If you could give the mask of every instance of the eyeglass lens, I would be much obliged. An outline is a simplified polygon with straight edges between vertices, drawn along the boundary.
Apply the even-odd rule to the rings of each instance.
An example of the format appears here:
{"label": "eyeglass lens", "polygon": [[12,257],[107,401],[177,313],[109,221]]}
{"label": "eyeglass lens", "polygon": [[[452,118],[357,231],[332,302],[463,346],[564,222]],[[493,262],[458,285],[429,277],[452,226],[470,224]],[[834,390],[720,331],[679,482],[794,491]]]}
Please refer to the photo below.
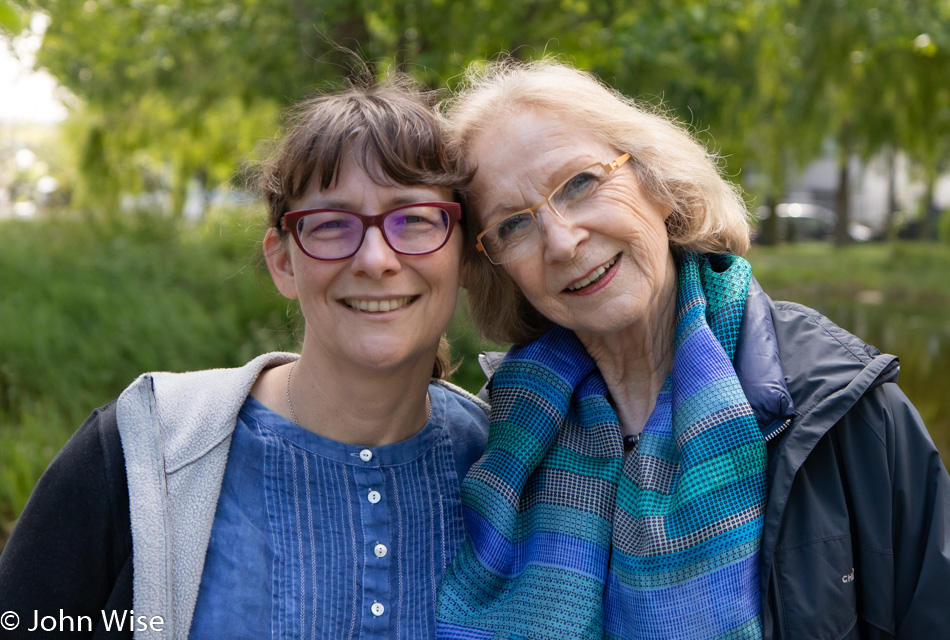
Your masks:
{"label": "eyeglass lens", "polygon": [[[364,234],[364,220],[355,214],[343,211],[323,211],[305,215],[297,221],[296,234],[303,248],[313,256],[323,259],[338,259],[355,254],[361,245]],[[405,254],[420,254],[435,250],[444,242],[450,230],[451,220],[449,213],[439,207],[425,206],[410,206],[387,213],[381,225],[385,239],[395,251]]]}
{"label": "eyeglass lens", "polygon": [[[512,260],[522,253],[531,245],[530,241],[539,236],[537,214],[524,211],[505,218],[488,229],[482,239],[482,243],[490,259],[498,264]],[[591,197],[598,186],[608,179],[609,175],[601,165],[594,165],[576,174],[560,185],[546,200],[559,216],[572,219],[579,219],[590,213],[596,202]]]}

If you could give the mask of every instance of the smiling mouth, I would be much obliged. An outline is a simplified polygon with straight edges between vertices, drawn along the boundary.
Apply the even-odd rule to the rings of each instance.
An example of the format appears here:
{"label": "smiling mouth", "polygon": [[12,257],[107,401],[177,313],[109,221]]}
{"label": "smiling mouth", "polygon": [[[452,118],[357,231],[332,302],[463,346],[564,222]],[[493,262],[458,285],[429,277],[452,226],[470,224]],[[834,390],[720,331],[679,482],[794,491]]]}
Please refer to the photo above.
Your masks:
{"label": "smiling mouth", "polygon": [[415,300],[419,296],[408,296],[406,297],[397,298],[386,300],[364,300],[352,298],[344,298],[343,302],[347,307],[364,312],[375,313],[382,313],[396,310],[406,306]]}
{"label": "smiling mouth", "polygon": [[566,288],[566,291],[573,292],[581,289],[600,280],[605,274],[619,259],[619,255],[613,258],[599,267],[588,276]]}

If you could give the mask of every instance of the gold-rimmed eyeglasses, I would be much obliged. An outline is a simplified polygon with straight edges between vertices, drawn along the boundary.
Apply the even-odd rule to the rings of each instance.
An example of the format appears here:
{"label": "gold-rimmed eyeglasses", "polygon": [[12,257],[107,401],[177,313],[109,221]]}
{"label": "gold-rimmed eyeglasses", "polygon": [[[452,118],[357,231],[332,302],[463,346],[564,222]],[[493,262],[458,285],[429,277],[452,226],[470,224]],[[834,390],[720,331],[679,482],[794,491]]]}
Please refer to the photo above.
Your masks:
{"label": "gold-rimmed eyeglasses", "polygon": [[546,203],[554,214],[563,219],[578,219],[596,210],[594,195],[601,185],[610,179],[616,170],[630,159],[630,153],[625,153],[609,163],[595,163],[581,170],[557,186],[548,197],[533,206],[516,212],[489,226],[476,236],[476,248],[485,254],[493,264],[504,264],[528,253],[540,238],[543,223],[538,216],[538,210]]}

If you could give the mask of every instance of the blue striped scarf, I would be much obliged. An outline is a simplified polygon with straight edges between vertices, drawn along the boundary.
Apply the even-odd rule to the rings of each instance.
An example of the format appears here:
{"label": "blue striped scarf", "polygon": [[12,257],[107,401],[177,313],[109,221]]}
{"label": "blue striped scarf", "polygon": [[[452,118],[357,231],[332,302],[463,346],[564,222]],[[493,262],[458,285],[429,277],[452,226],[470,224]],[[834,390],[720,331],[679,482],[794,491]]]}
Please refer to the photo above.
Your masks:
{"label": "blue striped scarf", "polygon": [[752,272],[747,262],[739,257],[685,255],[679,262],[674,364],[635,450],[625,456],[617,417],[609,403],[607,386],[575,334],[558,326],[526,347],[512,349],[492,379],[490,434],[486,452],[464,479],[462,493],[468,538],[443,580],[437,607],[438,637],[442,639],[721,638],[761,638],[758,559],[766,495],[766,445],[731,364]]}

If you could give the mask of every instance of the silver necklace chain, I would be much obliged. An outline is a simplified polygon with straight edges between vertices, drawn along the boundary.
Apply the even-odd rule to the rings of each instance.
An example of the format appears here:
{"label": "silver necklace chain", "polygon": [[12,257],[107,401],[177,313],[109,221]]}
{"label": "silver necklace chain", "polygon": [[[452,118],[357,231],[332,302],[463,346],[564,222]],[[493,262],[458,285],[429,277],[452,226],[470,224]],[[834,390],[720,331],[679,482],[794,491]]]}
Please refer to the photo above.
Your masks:
{"label": "silver necklace chain", "polygon": [[[285,385],[285,393],[286,399],[293,422],[298,426],[300,425],[295,413],[291,399],[290,388],[290,383],[292,374],[299,361],[299,358],[294,361],[288,373]],[[431,403],[428,391],[426,392],[426,409],[427,413],[426,424],[431,418]]]}

